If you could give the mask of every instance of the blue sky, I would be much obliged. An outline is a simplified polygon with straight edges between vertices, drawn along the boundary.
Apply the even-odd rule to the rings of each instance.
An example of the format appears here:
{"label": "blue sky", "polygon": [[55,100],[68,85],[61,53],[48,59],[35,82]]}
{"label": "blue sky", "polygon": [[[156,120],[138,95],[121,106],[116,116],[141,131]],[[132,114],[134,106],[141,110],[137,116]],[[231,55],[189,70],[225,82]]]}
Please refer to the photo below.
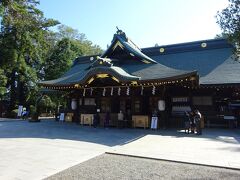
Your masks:
{"label": "blue sky", "polygon": [[140,48],[154,46],[156,43],[162,45],[193,41],[214,38],[216,34],[220,34],[221,30],[216,22],[216,14],[228,5],[228,0],[84,0],[40,0],[40,4],[39,8],[43,11],[46,17],[57,19],[63,24],[67,25],[79,30],[79,32],[86,34],[87,38],[95,44],[99,45],[104,49],[106,49],[107,44],[110,44],[114,33],[116,32],[116,26],[123,30],[131,40],[137,44]]}

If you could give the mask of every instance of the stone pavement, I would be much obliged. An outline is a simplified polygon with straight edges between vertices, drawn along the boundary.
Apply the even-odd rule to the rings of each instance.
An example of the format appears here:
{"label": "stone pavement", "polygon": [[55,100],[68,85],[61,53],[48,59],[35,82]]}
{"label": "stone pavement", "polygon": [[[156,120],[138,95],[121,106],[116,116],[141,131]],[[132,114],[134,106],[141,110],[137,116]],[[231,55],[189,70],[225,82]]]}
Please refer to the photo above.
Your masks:
{"label": "stone pavement", "polygon": [[121,146],[117,146],[113,147],[109,153],[136,156],[175,161],[200,164],[206,165],[240,169],[240,131],[232,129],[205,129],[202,136],[198,136],[194,134],[186,134],[182,131],[175,131],[167,130],[157,131],[152,134],[149,134],[131,143]]}
{"label": "stone pavement", "polygon": [[72,166],[92,158],[105,152],[111,152],[115,153],[172,160],[206,164],[213,165],[240,168],[240,135],[239,130],[217,130],[211,129],[203,131],[204,135],[200,136],[178,132],[175,130],[161,130],[155,131],[140,129],[120,129],[112,128],[108,129],[100,128],[95,128],[68,123],[64,123],[46,120],[43,120],[39,123],[31,123],[24,121],[0,122],[0,179],[8,180],[9,179],[41,179],[49,176]]}
{"label": "stone pavement", "polygon": [[88,127],[84,127],[76,124],[61,123],[53,121],[42,121],[39,123],[30,123],[26,121],[10,121],[8,122],[0,122],[0,179],[6,180],[11,179],[23,179],[25,180],[42,179],[70,167],[92,158],[103,153],[113,146],[121,144],[142,136],[142,132],[131,132],[131,130],[127,130],[124,132],[120,130],[112,129],[105,130],[100,128],[96,129]]}
{"label": "stone pavement", "polygon": [[4,121],[9,122],[18,121],[22,121],[23,119],[18,118],[14,119],[4,118],[0,118],[0,122],[6,122]]}

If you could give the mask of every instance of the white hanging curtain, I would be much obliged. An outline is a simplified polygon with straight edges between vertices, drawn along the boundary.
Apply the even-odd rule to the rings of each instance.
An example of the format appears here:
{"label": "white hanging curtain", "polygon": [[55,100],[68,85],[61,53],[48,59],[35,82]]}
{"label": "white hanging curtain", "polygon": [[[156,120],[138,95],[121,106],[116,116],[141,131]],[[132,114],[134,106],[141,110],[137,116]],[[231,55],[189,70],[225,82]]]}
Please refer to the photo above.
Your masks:
{"label": "white hanging curtain", "polygon": [[86,91],[85,87],[83,90],[83,97],[85,97]]}
{"label": "white hanging curtain", "polygon": [[90,90],[90,94],[92,97],[93,89],[94,88],[91,88]]}
{"label": "white hanging curtain", "polygon": [[144,87],[142,85],[141,90],[141,95],[143,95]]}
{"label": "white hanging curtain", "polygon": [[103,89],[103,94],[101,95],[105,96],[106,92],[106,88]]}
{"label": "white hanging curtain", "polygon": [[111,96],[113,96],[113,86],[111,89]]}
{"label": "white hanging curtain", "polygon": [[118,94],[120,97],[121,93],[121,88],[119,86],[118,90]]}

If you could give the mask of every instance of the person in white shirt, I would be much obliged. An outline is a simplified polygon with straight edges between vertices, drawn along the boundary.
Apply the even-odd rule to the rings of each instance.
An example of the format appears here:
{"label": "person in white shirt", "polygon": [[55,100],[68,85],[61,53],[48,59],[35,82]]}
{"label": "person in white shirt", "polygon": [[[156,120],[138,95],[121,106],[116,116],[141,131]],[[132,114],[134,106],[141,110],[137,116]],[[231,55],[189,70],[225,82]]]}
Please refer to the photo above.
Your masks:
{"label": "person in white shirt", "polygon": [[197,135],[202,135],[201,122],[201,118],[202,116],[200,112],[198,111],[200,110],[195,110],[194,119],[196,123],[196,127]]}

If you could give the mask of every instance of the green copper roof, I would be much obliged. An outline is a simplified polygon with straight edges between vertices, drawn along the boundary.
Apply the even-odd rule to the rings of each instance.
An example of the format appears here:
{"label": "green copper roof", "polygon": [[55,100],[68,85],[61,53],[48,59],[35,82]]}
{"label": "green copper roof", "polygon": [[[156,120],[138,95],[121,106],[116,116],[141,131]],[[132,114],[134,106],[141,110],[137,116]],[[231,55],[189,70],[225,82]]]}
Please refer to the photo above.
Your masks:
{"label": "green copper roof", "polygon": [[206,85],[215,84],[213,85],[222,84],[235,84],[240,83],[240,61],[235,59],[237,58],[233,56],[232,56],[227,59],[221,64],[219,65],[213,70],[208,74],[200,79],[200,84]]}
{"label": "green copper roof", "polygon": [[121,82],[118,83],[126,82],[139,81],[137,82],[152,80],[173,80],[174,78],[178,79],[179,78],[193,76],[197,76],[197,72],[193,70],[190,71],[186,70],[179,70],[163,65],[146,55],[142,53],[141,49],[136,46],[121,30],[118,30],[114,37],[110,46],[100,57],[94,56],[83,57],[84,61],[81,63],[79,58],[74,64],[71,69],[67,72],[61,77],[57,79],[49,81],[45,81],[38,83],[47,86],[58,86],[65,85],[80,84],[84,85],[89,83],[90,79],[95,77],[99,74],[107,74],[116,78]]}
{"label": "green copper roof", "polygon": [[[82,65],[84,64],[80,64],[76,65],[69,70],[65,75],[60,78],[53,80],[40,82],[40,84],[49,85],[67,85],[79,83],[82,84],[86,84],[87,80],[94,76],[98,74],[108,74],[113,76],[117,78],[121,81],[123,82],[127,82],[140,79],[140,77],[132,75],[128,73],[124,70],[121,68],[105,62],[107,64],[103,64],[100,62],[105,60],[102,58],[100,58],[95,61],[98,61],[91,64],[85,64],[85,66]],[[102,65],[97,65],[97,64],[101,64]]]}
{"label": "green copper roof", "polygon": [[119,30],[118,30],[116,34],[115,33],[111,44],[108,48],[101,56],[101,57],[106,58],[106,57],[111,58],[115,57],[112,55],[116,52],[119,56],[119,52],[117,52],[117,48],[118,48],[125,52],[130,60],[130,58],[138,60],[145,63],[156,63],[156,61],[155,61],[140,51],[142,50],[130,40],[123,31]]}

